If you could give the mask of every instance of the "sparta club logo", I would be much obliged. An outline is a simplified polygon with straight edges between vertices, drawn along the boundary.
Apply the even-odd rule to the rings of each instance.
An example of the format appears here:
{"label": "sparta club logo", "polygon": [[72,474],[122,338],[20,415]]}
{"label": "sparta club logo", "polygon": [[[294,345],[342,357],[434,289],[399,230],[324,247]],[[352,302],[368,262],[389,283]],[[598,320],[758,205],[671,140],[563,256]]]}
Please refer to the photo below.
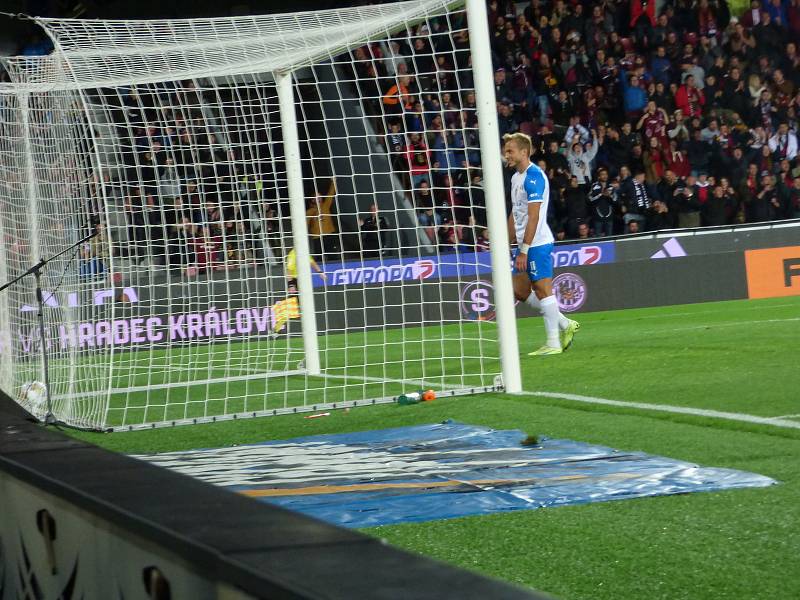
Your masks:
{"label": "sparta club logo", "polygon": [[486,321],[495,319],[496,312],[494,307],[493,290],[491,283],[484,281],[474,281],[463,288],[461,294],[461,311],[463,318],[469,320]]}
{"label": "sparta club logo", "polygon": [[587,298],[587,286],[584,280],[578,275],[571,273],[563,273],[556,276],[552,281],[553,288],[560,310],[564,312],[573,312],[579,310],[584,304]]}
{"label": "sparta club logo", "polygon": [[[477,280],[462,287],[460,304],[462,317],[467,320],[486,321],[494,320],[496,316],[496,311],[494,301],[494,292],[492,283],[484,280]],[[514,305],[520,304],[515,298]]]}

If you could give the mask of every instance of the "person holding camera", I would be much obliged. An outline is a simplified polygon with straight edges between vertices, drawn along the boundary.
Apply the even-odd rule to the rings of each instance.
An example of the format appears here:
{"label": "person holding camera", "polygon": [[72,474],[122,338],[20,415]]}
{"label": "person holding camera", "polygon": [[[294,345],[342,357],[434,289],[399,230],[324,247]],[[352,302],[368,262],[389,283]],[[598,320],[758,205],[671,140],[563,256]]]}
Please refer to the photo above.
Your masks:
{"label": "person holding camera", "polygon": [[683,185],[678,185],[673,194],[673,203],[677,212],[678,228],[692,228],[699,227],[701,223],[701,218],[700,211],[701,205],[697,194],[696,181],[696,176],[690,175]]}
{"label": "person holding camera", "polygon": [[776,177],[767,171],[761,172],[761,186],[759,191],[755,195],[751,197],[746,210],[746,214],[747,222],[758,222],[769,221],[783,218],[786,211],[783,198],[779,190],[776,185]]}
{"label": "person holding camera", "polygon": [[588,201],[591,208],[591,213],[595,231],[595,235],[599,237],[613,235],[614,211],[618,201],[617,190],[612,184],[609,179],[609,174],[606,168],[601,167],[597,172],[595,181],[591,185]]}

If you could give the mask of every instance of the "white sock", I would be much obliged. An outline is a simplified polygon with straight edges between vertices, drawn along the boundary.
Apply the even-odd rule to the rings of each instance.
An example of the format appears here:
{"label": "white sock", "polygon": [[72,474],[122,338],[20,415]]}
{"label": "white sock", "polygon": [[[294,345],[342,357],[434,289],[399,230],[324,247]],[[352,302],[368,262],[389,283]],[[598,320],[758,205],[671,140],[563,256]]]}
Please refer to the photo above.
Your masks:
{"label": "white sock", "polygon": [[561,347],[559,336],[559,318],[560,314],[555,296],[551,295],[539,301],[544,319],[545,328],[547,337],[547,346],[557,348]]}
{"label": "white sock", "polygon": [[[533,291],[525,301],[528,305],[535,309],[542,310],[541,306],[541,302]],[[559,311],[558,314],[558,323],[559,329],[563,330],[566,329],[569,323],[569,319],[567,318]]]}
{"label": "white sock", "polygon": [[524,302],[536,310],[541,310],[540,301],[534,292],[531,292],[527,299]]}

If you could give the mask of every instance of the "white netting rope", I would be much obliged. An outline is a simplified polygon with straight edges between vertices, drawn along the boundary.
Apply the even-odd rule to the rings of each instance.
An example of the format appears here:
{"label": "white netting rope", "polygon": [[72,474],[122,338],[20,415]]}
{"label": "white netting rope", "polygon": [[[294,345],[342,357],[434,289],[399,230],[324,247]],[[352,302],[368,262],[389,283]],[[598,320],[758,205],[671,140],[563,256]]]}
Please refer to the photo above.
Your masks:
{"label": "white netting rope", "polygon": [[313,64],[322,57],[341,52],[386,30],[388,24],[410,24],[430,14],[441,13],[450,3],[439,0],[419,0],[408,2],[300,13],[207,19],[128,21],[35,18],[55,43],[56,51],[50,59],[42,61],[17,56],[9,60],[9,72],[16,81],[49,87],[73,88],[124,85],[131,81],[147,83],[169,78],[174,80],[262,72],[288,71]]}
{"label": "white netting rope", "polygon": [[[40,21],[56,42],[56,53],[48,57],[10,59],[7,66],[16,83],[8,87],[9,136],[0,143],[0,163],[18,179],[31,155],[39,166],[36,192],[7,186],[0,191],[0,211],[15,215],[34,209],[40,220],[18,221],[16,237],[23,238],[36,228],[42,254],[55,253],[66,240],[43,232],[101,228],[100,243],[89,246],[63,292],[77,295],[48,314],[56,371],[53,388],[61,418],[78,425],[124,427],[306,410],[345,403],[386,401],[411,386],[430,386],[450,394],[490,389],[499,370],[497,339],[486,288],[470,287],[487,267],[488,246],[471,67],[465,13],[437,1],[279,16],[166,22]],[[329,280],[313,273],[321,374],[307,372],[304,340],[298,328],[290,252],[293,245],[281,118],[273,70],[293,72],[303,183],[312,253]],[[5,356],[0,368],[16,389],[37,377],[29,343],[26,353],[17,348],[10,363],[29,365],[13,373]],[[0,319],[0,330],[14,346],[21,332],[30,337],[30,323],[14,312],[23,299],[8,297],[9,324]],[[47,104],[47,110],[29,110],[16,104],[22,94]],[[471,290],[475,311],[464,314],[464,290]],[[6,256],[16,246],[4,242]]]}

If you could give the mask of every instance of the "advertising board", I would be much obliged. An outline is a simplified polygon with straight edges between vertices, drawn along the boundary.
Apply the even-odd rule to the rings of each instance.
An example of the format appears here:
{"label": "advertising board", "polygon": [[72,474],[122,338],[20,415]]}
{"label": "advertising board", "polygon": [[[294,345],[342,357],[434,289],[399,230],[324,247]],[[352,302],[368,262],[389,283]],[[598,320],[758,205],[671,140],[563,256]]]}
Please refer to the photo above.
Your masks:
{"label": "advertising board", "polygon": [[749,250],[745,252],[748,292],[748,298],[762,298],[800,295],[800,246],[785,247],[756,250]]}

